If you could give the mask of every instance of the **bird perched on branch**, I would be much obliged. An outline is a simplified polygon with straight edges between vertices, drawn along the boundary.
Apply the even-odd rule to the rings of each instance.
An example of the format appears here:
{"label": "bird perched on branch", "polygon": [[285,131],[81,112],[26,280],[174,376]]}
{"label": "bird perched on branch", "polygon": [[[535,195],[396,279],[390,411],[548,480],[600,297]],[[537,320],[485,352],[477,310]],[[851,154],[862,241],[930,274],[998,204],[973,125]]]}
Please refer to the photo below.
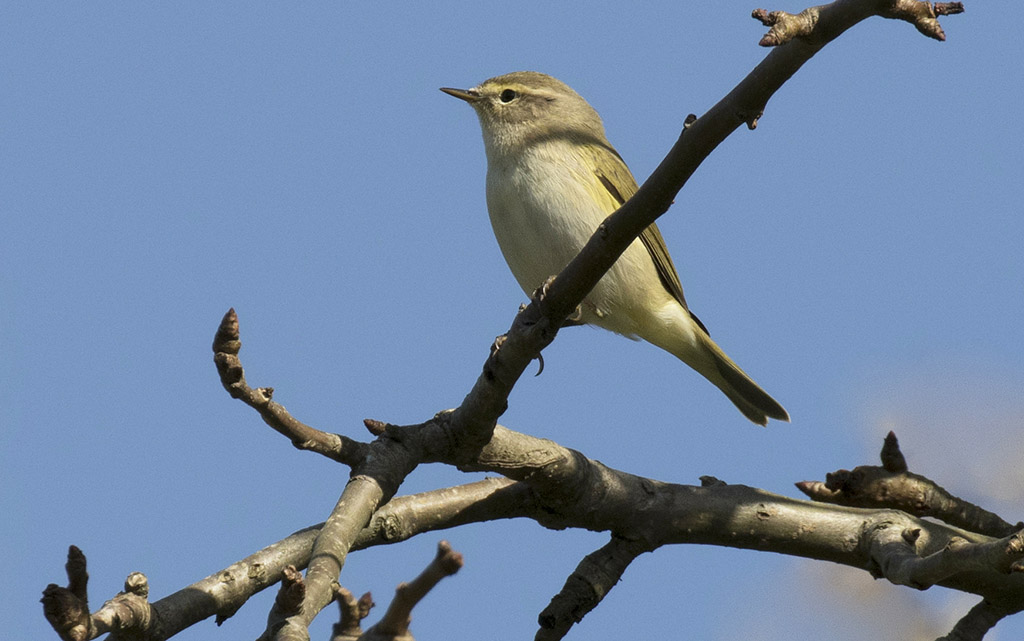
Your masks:
{"label": "bird perched on branch", "polygon": [[[517,281],[528,295],[571,261],[605,218],[616,210],[637,191],[637,183],[625,163],[607,140],[600,116],[580,95],[558,79],[536,72],[515,72],[487,80],[473,89],[440,89],[470,104],[480,119],[488,164],[486,190],[490,219],[501,250]],[[581,320],[629,337],[643,339],[673,354],[717,386],[749,420],[765,426],[769,418],[789,421],[787,411],[734,363],[710,337],[705,327],[686,305],[679,277],[658,228],[653,223],[632,243],[581,303]]]}

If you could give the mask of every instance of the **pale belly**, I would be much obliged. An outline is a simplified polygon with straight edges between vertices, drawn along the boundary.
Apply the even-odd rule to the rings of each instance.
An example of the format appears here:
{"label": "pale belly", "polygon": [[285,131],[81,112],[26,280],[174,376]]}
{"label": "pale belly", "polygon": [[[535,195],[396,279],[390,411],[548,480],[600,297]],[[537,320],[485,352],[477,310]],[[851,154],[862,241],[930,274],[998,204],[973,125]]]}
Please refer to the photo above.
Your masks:
{"label": "pale belly", "polygon": [[[487,196],[490,219],[501,250],[513,274],[525,292],[530,295],[551,276],[558,274],[580,250],[611,210],[606,210],[588,191],[583,178],[570,167],[560,167],[555,173],[549,170],[543,175],[546,188],[538,186],[538,173],[520,168],[508,172],[491,163],[488,173]],[[646,248],[637,239],[626,251],[586,297],[581,307],[582,321],[634,338],[647,338],[651,324],[673,324],[683,310],[662,285]]]}

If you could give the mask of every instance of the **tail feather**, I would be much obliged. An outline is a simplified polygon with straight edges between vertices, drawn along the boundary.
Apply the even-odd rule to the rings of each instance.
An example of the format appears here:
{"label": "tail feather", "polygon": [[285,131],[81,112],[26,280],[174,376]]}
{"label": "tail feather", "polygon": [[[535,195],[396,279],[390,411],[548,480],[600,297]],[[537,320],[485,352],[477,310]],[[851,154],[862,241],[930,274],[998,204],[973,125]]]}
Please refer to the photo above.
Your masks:
{"label": "tail feather", "polygon": [[790,418],[787,412],[781,405],[759,386],[705,334],[699,334],[700,338],[713,365],[714,372],[698,370],[723,391],[726,395],[749,420],[760,425],[766,425],[769,418],[788,422]]}

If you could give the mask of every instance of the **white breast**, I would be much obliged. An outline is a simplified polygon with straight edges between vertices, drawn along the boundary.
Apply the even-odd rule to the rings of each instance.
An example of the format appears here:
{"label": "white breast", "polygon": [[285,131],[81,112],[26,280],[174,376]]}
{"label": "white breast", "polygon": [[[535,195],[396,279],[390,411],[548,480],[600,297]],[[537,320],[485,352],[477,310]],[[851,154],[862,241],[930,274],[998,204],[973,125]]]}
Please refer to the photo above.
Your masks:
{"label": "white breast", "polygon": [[[517,163],[490,153],[487,178],[487,200],[490,219],[501,250],[510,268],[523,290],[529,295],[549,277],[558,273],[578,252],[601,223],[612,211],[595,200],[591,190],[601,188],[594,171],[585,167],[568,142],[546,141],[542,152],[535,146],[521,154]],[[674,301],[661,284],[647,250],[636,240],[587,297],[583,305],[583,320],[631,337],[641,334],[640,327],[650,320],[649,309],[670,304]]]}

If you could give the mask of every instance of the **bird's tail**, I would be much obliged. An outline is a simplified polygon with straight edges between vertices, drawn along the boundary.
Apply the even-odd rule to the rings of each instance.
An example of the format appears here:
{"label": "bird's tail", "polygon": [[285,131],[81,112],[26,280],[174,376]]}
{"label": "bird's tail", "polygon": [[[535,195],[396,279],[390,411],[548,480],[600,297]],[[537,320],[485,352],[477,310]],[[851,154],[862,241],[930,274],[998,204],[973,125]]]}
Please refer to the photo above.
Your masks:
{"label": "bird's tail", "polygon": [[781,405],[759,386],[733,361],[725,353],[706,333],[698,330],[694,333],[701,344],[703,356],[700,363],[689,363],[689,359],[684,359],[692,366],[720,389],[750,421],[765,426],[770,418],[788,422],[790,418],[787,412]]}

